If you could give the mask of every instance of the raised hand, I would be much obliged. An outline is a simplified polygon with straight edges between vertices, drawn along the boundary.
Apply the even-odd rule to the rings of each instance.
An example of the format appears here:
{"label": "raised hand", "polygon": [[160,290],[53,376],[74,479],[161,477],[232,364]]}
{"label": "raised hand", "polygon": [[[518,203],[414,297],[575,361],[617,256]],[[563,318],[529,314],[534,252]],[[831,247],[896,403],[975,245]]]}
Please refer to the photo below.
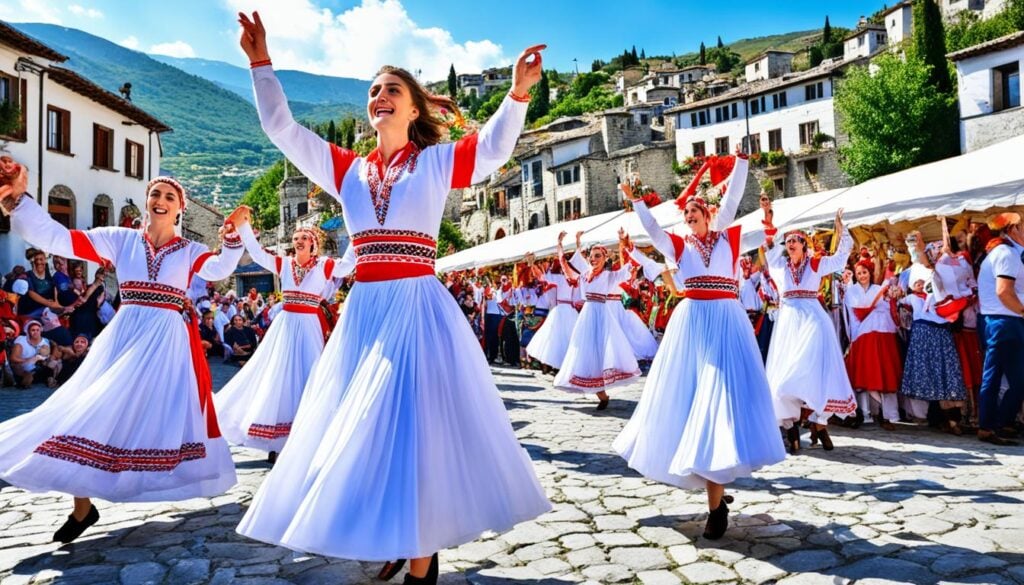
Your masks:
{"label": "raised hand", "polygon": [[541,44],[532,46],[524,50],[519,56],[513,68],[513,83],[512,92],[516,95],[525,96],[533,85],[539,82],[543,73],[541,51],[547,48],[545,44]]}
{"label": "raised hand", "polygon": [[632,201],[637,201],[641,199],[638,194],[634,191],[631,183],[628,181],[619,185],[619,187],[622,191],[627,200]]}
{"label": "raised hand", "polygon": [[229,216],[225,221],[225,224],[229,224],[235,228],[239,227],[242,225],[251,221],[251,207],[244,205],[239,205]]}
{"label": "raised hand", "polygon": [[558,244],[561,245],[567,233],[566,231],[561,231],[558,236]]}
{"label": "raised hand", "polygon": [[586,232],[582,231],[578,231],[575,236],[576,247],[579,248],[581,247],[581,241],[582,235]]}
{"label": "raised hand", "polygon": [[240,45],[252,64],[253,63],[270,60],[269,54],[266,41],[266,30],[258,13],[253,11],[252,18],[242,12],[238,12],[238,21],[242,29],[240,39]]}
{"label": "raised hand", "polygon": [[841,233],[843,229],[843,222],[842,220],[844,212],[844,208],[839,208],[836,213],[834,228],[838,238]]}

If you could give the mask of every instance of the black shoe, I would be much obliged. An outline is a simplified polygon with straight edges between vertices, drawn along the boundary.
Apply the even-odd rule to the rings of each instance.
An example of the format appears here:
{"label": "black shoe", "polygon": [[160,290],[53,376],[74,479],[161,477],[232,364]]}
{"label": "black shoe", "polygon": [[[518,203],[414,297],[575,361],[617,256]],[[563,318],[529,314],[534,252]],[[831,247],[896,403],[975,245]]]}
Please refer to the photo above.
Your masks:
{"label": "black shoe", "polygon": [[826,451],[832,451],[834,447],[827,428],[822,428],[817,430],[817,437],[820,441],[823,449]]}
{"label": "black shoe", "polygon": [[278,452],[274,451],[270,451],[267,458],[267,462],[273,465],[275,464],[278,458]]}
{"label": "black shoe", "polygon": [[99,518],[98,510],[93,504],[85,518],[81,521],[76,520],[73,514],[69,515],[67,521],[54,534],[53,541],[67,544],[77,539],[86,530],[97,522]]}
{"label": "black shoe", "polygon": [[412,573],[407,573],[403,582],[404,585],[436,585],[439,574],[439,564],[438,555],[436,552],[432,557],[431,562],[426,575],[423,577],[415,577],[410,574]]}
{"label": "black shoe", "polygon": [[815,446],[818,444],[819,440],[818,430],[812,425],[809,430],[810,446]]}
{"label": "black shoe", "polygon": [[861,408],[857,408],[855,417],[852,420],[849,418],[844,419],[844,421],[849,421],[848,427],[855,429],[860,428],[864,422],[865,419],[863,410]]}
{"label": "black shoe", "polygon": [[379,572],[376,579],[383,581],[388,581],[395,577],[402,569],[406,563],[406,559],[399,559],[395,561],[390,561],[386,563]]}
{"label": "black shoe", "polygon": [[718,508],[710,512],[707,521],[703,536],[709,540],[718,540],[724,535],[728,527],[728,507],[723,498]]}
{"label": "black shoe", "polygon": [[796,454],[800,449],[800,428],[795,424],[786,431],[787,441],[787,450],[792,454]]}
{"label": "black shoe", "polygon": [[600,401],[596,409],[596,410],[601,411],[606,410],[609,404],[609,399],[605,399]]}

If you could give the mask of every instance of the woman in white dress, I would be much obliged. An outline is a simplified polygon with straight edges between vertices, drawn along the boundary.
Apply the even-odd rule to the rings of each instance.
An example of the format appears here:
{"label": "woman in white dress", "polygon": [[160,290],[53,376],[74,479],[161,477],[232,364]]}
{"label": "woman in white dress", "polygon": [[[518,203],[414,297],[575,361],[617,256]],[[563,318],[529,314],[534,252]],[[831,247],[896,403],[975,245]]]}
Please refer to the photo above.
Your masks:
{"label": "woman in white dress", "polygon": [[[542,44],[523,51],[514,67],[512,91],[481,131],[451,143],[439,143],[447,127],[436,113],[441,107],[458,112],[450,99],[431,95],[405,70],[385,66],[370,86],[366,112],[377,135],[378,147],[365,158],[326,142],[293,119],[284,92],[269,63],[265,30],[258,17],[240,14],[241,44],[250,59],[258,113],[267,136],[308,177],[340,201],[356,258],[355,283],[347,297],[344,312],[308,381],[291,433],[279,460],[259,490],[237,530],[245,536],[303,551],[361,560],[412,559],[405,583],[435,583],[438,575],[437,551],[471,541],[485,531],[504,531],[551,509],[525,450],[519,445],[479,345],[455,300],[435,275],[436,240],[448,192],[479,181],[508,161],[523,126],[530,87],[540,80]],[[400,563],[388,563],[381,577],[393,577]]]}
{"label": "woman in white dress", "polygon": [[[610,291],[619,290],[618,285],[630,273],[628,265],[616,271],[606,269],[608,250],[602,246],[593,246],[586,261],[580,252],[580,241],[583,231],[576,234],[577,249],[568,263],[580,275],[578,282],[585,301],[577,321],[561,368],[554,381],[555,387],[574,393],[595,394],[599,398],[598,410],[605,410],[609,403],[608,389],[631,382],[641,374],[632,349],[615,315],[605,307]],[[566,232],[559,235],[556,253],[564,263],[562,243]],[[568,267],[563,266],[563,271],[568,272]]]}
{"label": "woman in white dress", "polygon": [[[626,339],[632,349],[636,360],[647,362],[653,360],[658,348],[658,343],[649,329],[635,312],[626,309],[622,297],[624,291],[622,286],[634,280],[632,270],[640,266],[630,267],[624,279],[617,283],[607,297],[606,307],[612,313],[614,318],[618,321]],[[651,281],[659,275],[655,274],[646,277]]]}
{"label": "woman in white dress", "polygon": [[836,252],[831,256],[813,257],[809,252],[810,237],[800,230],[785,233],[783,246],[774,241],[776,230],[770,222],[771,200],[762,200],[762,208],[766,210],[767,262],[772,278],[777,283],[782,302],[775,323],[766,369],[773,396],[775,410],[780,426],[786,431],[786,445],[793,454],[800,448],[800,422],[806,415],[825,450],[832,450],[834,446],[827,430],[827,421],[833,414],[843,418],[856,414],[857,405],[847,372],[833,321],[818,299],[822,279],[830,274],[844,270],[853,245],[852,238],[842,224],[842,209],[835,216],[834,237],[840,237]]}
{"label": "woman in white dress", "polygon": [[720,208],[716,216],[707,200],[697,195],[694,185],[678,200],[690,231],[682,236],[663,231],[642,201],[626,184],[622,187],[657,250],[676,263],[675,286],[686,294],[672,313],[635,412],[612,446],[630,466],[649,478],[678,487],[707,490],[709,515],[703,536],[714,540],[724,535],[728,525],[728,499],[724,497],[724,485],[785,458],[772,411],[771,397],[760,355],[747,315],[738,301],[737,273],[741,232],[738,227],[718,231],[733,220],[744,189],[748,165],[743,157],[715,157],[707,164],[717,169],[711,173],[729,177]]}
{"label": "woman in white dress", "polygon": [[[11,214],[11,229],[31,244],[49,252],[101,264],[110,263],[116,268],[122,302],[120,309],[96,340],[77,372],[37,409],[0,425],[0,478],[15,486],[34,492],[57,491],[74,496],[74,510],[53,540],[70,543],[100,518],[92,497],[114,502],[166,501],[219,495],[235,484],[235,472],[226,440],[221,437],[214,409],[210,379],[195,321],[188,328],[182,315],[190,280],[195,274],[214,282],[230,275],[242,254],[242,244],[236,233],[226,234],[221,254],[211,254],[205,245],[183,239],[178,235],[186,201],[183,188],[173,179],[158,176],[146,189],[146,219],[141,230],[116,227],[95,228],[87,231],[69,230],[52,219],[30,196],[24,196],[27,175],[23,172],[20,182],[0,188],[4,210]],[[244,218],[235,212],[228,220],[240,225]]]}
{"label": "woman in white dress", "polygon": [[268,460],[273,463],[289,435],[305,384],[324,347],[328,324],[320,305],[325,292],[334,280],[353,268],[354,255],[345,256],[352,261],[334,259],[320,254],[322,234],[317,230],[302,228],[295,230],[292,237],[293,256],[278,256],[263,250],[248,223],[238,230],[246,249],[254,261],[280,278],[283,301],[281,314],[273,322],[259,346],[243,368],[216,394],[215,401],[223,434],[231,444],[268,451]]}
{"label": "woman in white dress", "polygon": [[548,270],[539,277],[546,285],[553,288],[547,294],[554,294],[553,303],[543,324],[527,345],[527,354],[541,363],[545,374],[549,369],[560,370],[568,349],[574,327],[579,315],[573,306],[572,295],[573,288],[562,271],[561,262],[557,260],[551,263]]}

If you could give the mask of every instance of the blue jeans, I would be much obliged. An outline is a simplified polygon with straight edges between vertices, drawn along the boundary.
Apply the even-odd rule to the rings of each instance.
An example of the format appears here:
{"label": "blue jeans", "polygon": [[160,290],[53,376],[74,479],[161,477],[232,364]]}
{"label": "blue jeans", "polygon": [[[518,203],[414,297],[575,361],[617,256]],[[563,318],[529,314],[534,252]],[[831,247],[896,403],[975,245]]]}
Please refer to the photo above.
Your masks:
{"label": "blue jeans", "polygon": [[[982,383],[979,395],[979,425],[981,429],[993,431],[1013,423],[1024,401],[1024,322],[1024,318],[1018,317],[989,315],[982,317],[985,354]],[[999,395],[1003,375],[1008,379],[1009,388],[1001,400]]]}

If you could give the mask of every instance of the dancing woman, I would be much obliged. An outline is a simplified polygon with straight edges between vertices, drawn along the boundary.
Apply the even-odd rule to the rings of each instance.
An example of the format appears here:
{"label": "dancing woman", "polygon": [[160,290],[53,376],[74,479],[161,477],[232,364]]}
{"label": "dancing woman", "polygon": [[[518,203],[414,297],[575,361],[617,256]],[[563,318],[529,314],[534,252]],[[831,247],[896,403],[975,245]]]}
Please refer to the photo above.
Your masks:
{"label": "dancing woman", "polygon": [[548,287],[552,287],[549,293],[554,295],[553,303],[542,325],[527,346],[527,354],[540,362],[545,373],[551,369],[560,369],[568,349],[578,314],[572,303],[572,287],[562,271],[561,262],[556,259],[550,263],[548,270],[540,275],[539,279]]}
{"label": "dancing woman", "polygon": [[[214,409],[210,377],[196,326],[189,329],[181,316],[190,280],[195,274],[211,282],[231,275],[242,253],[242,244],[236,233],[226,233],[221,254],[211,254],[205,245],[180,238],[180,226],[187,202],[183,187],[171,177],[156,177],[146,187],[146,216],[141,230],[113,227],[70,231],[55,221],[30,197],[25,195],[27,175],[24,170],[13,186],[0,187],[0,200],[11,217],[12,230],[33,245],[59,255],[115,266],[121,295],[121,308],[97,339],[76,373],[36,410],[0,424],[0,479],[30,491],[60,491],[74,496],[74,510],[53,540],[70,543],[100,518],[92,497],[114,502],[163,501],[215,496],[235,485],[235,473],[227,443],[220,434]],[[227,220],[237,226],[246,220],[236,210]]]}
{"label": "dancing woman", "polygon": [[652,479],[682,488],[706,489],[710,514],[703,535],[712,540],[723,536],[728,526],[727,499],[723,498],[725,485],[785,458],[772,411],[771,396],[760,355],[747,315],[738,301],[737,272],[741,229],[718,230],[732,222],[744,189],[748,166],[745,158],[720,157],[708,163],[715,173],[729,179],[716,216],[706,198],[696,195],[696,183],[709,168],[703,168],[691,186],[677,201],[691,233],[681,236],[666,232],[659,226],[639,196],[626,185],[622,186],[657,250],[677,263],[676,284],[686,295],[672,313],[635,412],[612,446],[632,468]]}
{"label": "dancing woman", "polygon": [[[599,400],[597,410],[604,410],[609,404],[607,389],[630,382],[641,375],[631,347],[615,313],[608,310],[605,305],[610,293],[619,291],[617,302],[621,305],[621,290],[618,285],[629,277],[629,264],[615,271],[607,270],[608,252],[604,246],[593,246],[585,262],[580,252],[580,240],[583,231],[576,234],[576,251],[562,272],[568,272],[570,265],[579,275],[579,286],[586,301],[576,322],[562,366],[554,381],[554,386],[574,393],[596,394]],[[565,262],[562,244],[566,232],[561,232],[558,238],[556,253],[561,262]]]}
{"label": "dancing woman", "polygon": [[[307,176],[340,201],[356,258],[355,283],[347,297],[345,311],[310,377],[288,441],[237,530],[245,536],[295,549],[337,557],[365,560],[413,559],[405,583],[435,583],[438,575],[437,551],[473,540],[484,531],[502,531],[551,509],[525,451],[518,443],[478,343],[451,294],[435,276],[436,239],[448,192],[481,180],[508,160],[523,126],[530,87],[540,80],[542,44],[525,50],[514,65],[512,90],[483,129],[454,143],[440,143],[447,129],[437,110],[458,111],[452,100],[429,94],[407,70],[385,66],[370,85],[366,113],[377,134],[378,147],[365,158],[326,142],[293,120],[283,91],[270,64],[265,29],[258,16],[240,14],[241,44],[250,59],[259,117],[267,136]],[[391,578],[401,563],[389,563],[380,577]]]}
{"label": "dancing woman", "polygon": [[324,298],[322,294],[333,287],[333,279],[343,276],[346,263],[320,254],[323,233],[313,228],[298,228],[292,235],[293,256],[279,256],[269,253],[261,247],[248,222],[238,230],[246,249],[254,261],[280,278],[283,301],[283,309],[248,362],[216,395],[215,401],[222,431],[230,443],[268,451],[268,460],[273,462],[288,438],[306,381],[324,347],[329,325],[320,306]]}

